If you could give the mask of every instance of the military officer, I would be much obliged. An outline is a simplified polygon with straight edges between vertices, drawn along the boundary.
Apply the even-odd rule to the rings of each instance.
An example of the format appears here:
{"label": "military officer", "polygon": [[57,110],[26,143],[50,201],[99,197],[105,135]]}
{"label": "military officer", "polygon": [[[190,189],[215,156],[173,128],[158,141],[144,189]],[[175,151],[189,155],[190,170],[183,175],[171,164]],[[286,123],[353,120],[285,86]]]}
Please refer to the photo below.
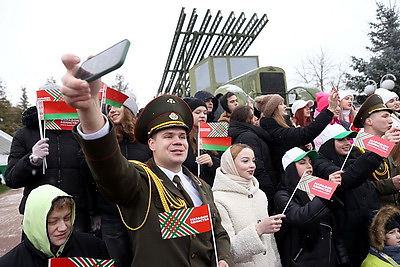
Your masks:
{"label": "military officer", "polygon": [[[85,81],[74,78],[80,59],[73,55],[66,55],[61,58],[67,70],[62,79],[63,84],[62,91],[67,104],[77,109],[81,123],[75,127],[74,132],[86,156],[89,165],[101,192],[106,197],[118,204],[121,211],[121,217],[128,228],[134,249],[132,266],[217,266],[233,266],[230,251],[230,245],[229,238],[221,223],[220,217],[214,203],[211,188],[188,171],[182,164],[186,158],[188,148],[187,135],[193,125],[193,120],[190,109],[181,98],[171,95],[163,95],[152,100],[143,110],[138,118],[135,131],[136,139],[140,142],[148,144],[153,153],[153,157],[145,164],[128,162],[120,153],[112,124],[101,113],[97,97],[100,86],[100,79],[89,84]],[[214,246],[212,232],[165,240],[161,236],[158,216],[159,212],[209,204],[212,218],[215,242]],[[180,178],[180,182],[174,179],[177,174]]]}

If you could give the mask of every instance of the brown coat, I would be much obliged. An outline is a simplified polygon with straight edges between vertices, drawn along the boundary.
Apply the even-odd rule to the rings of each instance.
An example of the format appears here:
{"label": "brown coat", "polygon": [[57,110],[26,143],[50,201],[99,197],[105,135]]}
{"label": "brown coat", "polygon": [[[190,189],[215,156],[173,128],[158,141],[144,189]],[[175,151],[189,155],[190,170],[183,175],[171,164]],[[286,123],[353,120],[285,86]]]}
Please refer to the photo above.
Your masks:
{"label": "brown coat", "polygon": [[[142,227],[136,231],[129,231],[133,246],[134,259],[131,265],[136,267],[143,266],[202,266],[206,267],[215,266],[215,259],[213,249],[213,242],[211,232],[203,233],[196,235],[165,240],[161,237],[158,214],[164,210],[154,182],[149,188],[149,178],[141,166],[128,161],[121,155],[113,129],[104,137],[94,140],[82,140],[74,128],[75,135],[82,147],[96,182],[103,195],[121,206],[123,215],[128,225],[134,229],[146,220]],[[214,232],[216,243],[218,259],[227,261],[229,265],[234,266],[231,258],[229,237],[221,224],[221,219],[214,202],[210,186],[194,177],[184,166],[183,171],[194,181],[196,185],[204,204],[209,204],[213,220]],[[167,191],[174,196],[183,197],[175,186],[169,179],[156,165],[151,158],[147,163],[150,168],[160,179]],[[151,188],[151,199],[150,210],[147,218],[145,218],[149,200],[149,192]]]}

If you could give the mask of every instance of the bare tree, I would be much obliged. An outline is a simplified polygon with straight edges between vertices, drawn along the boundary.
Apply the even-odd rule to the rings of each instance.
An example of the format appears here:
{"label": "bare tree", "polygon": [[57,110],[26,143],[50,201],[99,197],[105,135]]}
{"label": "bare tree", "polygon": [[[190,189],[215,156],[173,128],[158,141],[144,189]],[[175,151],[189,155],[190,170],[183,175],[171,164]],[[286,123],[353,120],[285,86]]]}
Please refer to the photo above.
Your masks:
{"label": "bare tree", "polygon": [[111,83],[111,87],[119,91],[124,92],[129,89],[129,82],[125,83],[125,79],[123,75],[121,74],[116,74],[116,76],[112,84]]}
{"label": "bare tree", "polygon": [[342,63],[334,63],[329,54],[321,48],[320,54],[308,57],[304,62],[303,60],[300,68],[295,67],[295,72],[299,77],[298,81],[304,84],[309,87],[315,87],[323,91],[332,87],[334,87],[337,89],[344,89],[346,80],[345,79],[346,69],[342,67]]}

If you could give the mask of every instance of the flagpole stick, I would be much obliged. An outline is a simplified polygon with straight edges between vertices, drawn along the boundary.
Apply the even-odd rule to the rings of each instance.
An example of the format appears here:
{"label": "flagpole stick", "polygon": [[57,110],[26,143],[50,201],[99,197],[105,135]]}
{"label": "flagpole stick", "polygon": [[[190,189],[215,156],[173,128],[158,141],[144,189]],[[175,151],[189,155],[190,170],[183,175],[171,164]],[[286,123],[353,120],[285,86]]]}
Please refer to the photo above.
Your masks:
{"label": "flagpole stick", "polygon": [[297,189],[297,185],[293,192],[286,205],[283,211],[282,210],[282,214],[285,214],[286,209],[287,209],[289,204],[293,197]]}
{"label": "flagpole stick", "polygon": [[[39,107],[38,109],[39,102],[37,102],[37,107],[36,105],[38,119],[40,139],[44,139],[44,130],[42,130],[41,120],[40,116]],[[45,174],[46,163],[46,159],[45,157],[43,163],[42,168],[43,166],[42,170],[42,173]],[[45,126],[45,122],[44,120],[44,124]]]}
{"label": "flagpole stick", "polygon": [[353,147],[354,147],[354,143],[355,143],[354,141],[350,148],[349,152],[348,152],[344,161],[341,167],[340,171],[342,171],[347,160],[351,152]]}
{"label": "flagpole stick", "polygon": [[296,191],[297,190],[301,180],[302,180],[303,175],[304,177],[305,171],[302,176],[300,178],[293,192],[286,205],[283,211],[282,210],[282,214],[284,214],[286,210],[287,209],[289,204],[293,197]]}
{"label": "flagpole stick", "polygon": [[216,263],[216,267],[218,267],[218,259],[216,243],[215,239],[213,223],[211,216],[210,206],[211,205],[207,204],[208,208],[208,214],[210,215],[210,219],[212,235],[213,242],[214,248],[215,257]]}
{"label": "flagpole stick", "polygon": [[[199,143],[200,137],[200,123],[198,126],[197,142],[197,146],[198,150],[197,155],[199,158],[200,154],[200,147]],[[199,178],[200,176],[200,164],[198,163],[197,162],[198,166],[197,170],[198,176]]]}

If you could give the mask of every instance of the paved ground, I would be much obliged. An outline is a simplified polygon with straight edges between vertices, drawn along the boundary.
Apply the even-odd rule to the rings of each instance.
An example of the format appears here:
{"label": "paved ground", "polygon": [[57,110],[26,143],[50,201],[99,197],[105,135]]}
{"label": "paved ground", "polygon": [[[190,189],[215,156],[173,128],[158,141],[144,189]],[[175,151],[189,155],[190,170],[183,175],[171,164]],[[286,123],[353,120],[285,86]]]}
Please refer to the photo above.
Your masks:
{"label": "paved ground", "polygon": [[18,189],[12,190],[0,195],[0,256],[2,256],[20,242],[21,238],[21,231],[22,216],[18,213],[18,208],[22,195],[22,189]]}

